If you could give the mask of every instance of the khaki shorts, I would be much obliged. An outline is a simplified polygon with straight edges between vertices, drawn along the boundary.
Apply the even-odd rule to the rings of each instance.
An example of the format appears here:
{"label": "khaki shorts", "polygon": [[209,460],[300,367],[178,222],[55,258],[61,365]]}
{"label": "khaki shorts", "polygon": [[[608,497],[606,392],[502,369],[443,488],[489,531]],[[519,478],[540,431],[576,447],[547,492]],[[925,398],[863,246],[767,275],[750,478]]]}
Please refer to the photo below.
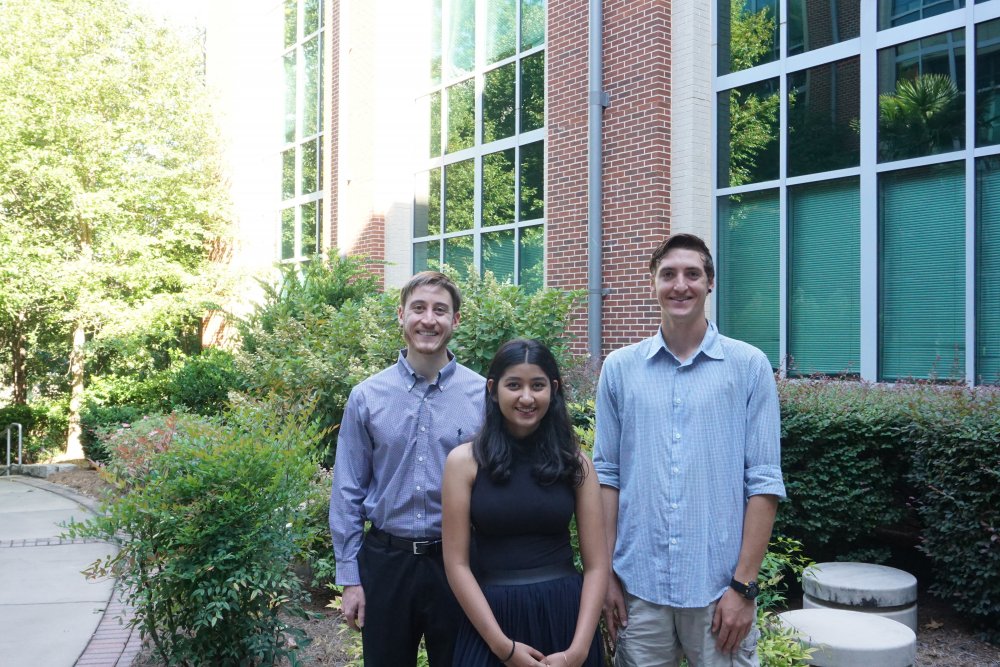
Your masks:
{"label": "khaki shorts", "polygon": [[676,667],[685,655],[692,667],[760,667],[757,655],[758,629],[755,625],[737,649],[730,654],[718,651],[711,627],[717,601],[703,608],[680,608],[658,605],[642,600],[626,592],[628,625],[619,635],[614,660],[615,667]]}

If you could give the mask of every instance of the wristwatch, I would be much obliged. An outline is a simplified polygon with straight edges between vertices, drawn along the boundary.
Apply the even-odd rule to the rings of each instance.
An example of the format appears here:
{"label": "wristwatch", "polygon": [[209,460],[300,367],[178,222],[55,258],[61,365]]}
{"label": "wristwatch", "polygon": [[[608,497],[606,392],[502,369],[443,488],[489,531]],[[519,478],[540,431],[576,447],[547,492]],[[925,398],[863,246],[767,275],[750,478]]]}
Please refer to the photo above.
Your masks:
{"label": "wristwatch", "polygon": [[747,600],[754,600],[759,595],[760,591],[757,581],[750,581],[746,583],[742,583],[733,578],[729,585],[733,589]]}

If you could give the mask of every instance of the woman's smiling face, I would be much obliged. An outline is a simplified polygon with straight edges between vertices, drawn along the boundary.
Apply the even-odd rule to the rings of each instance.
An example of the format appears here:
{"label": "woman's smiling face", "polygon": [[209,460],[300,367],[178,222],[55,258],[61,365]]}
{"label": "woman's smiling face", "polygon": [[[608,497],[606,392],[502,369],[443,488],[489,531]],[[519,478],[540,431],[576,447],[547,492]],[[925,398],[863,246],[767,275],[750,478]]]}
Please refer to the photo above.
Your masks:
{"label": "woman's smiling face", "polygon": [[535,431],[549,408],[554,384],[540,367],[534,364],[523,363],[508,367],[496,383],[496,387],[490,386],[490,390],[497,402],[509,433],[517,438],[524,438]]}

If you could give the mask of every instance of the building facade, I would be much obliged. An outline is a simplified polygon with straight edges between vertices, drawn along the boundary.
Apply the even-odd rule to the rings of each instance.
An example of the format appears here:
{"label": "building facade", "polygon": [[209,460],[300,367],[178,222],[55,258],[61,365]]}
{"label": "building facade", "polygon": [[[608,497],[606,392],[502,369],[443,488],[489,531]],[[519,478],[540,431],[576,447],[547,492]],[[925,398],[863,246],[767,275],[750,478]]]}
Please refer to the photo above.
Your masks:
{"label": "building facade", "polygon": [[[658,325],[646,264],[651,249],[669,233],[694,232],[709,240],[716,254],[719,286],[709,307],[723,332],[755,344],[790,375],[824,374],[874,380],[947,379],[996,384],[1000,375],[1000,134],[996,89],[1000,68],[1000,0],[715,0],[708,2],[657,0],[259,0],[239,5],[239,12],[264,18],[270,36],[251,45],[260,81],[280,81],[280,93],[238,112],[266,117],[273,126],[255,161],[270,204],[253,212],[269,219],[269,232],[259,237],[269,261],[301,262],[317,252],[363,253],[385,262],[379,269],[387,286],[401,285],[414,271],[449,264],[461,273],[486,271],[527,288],[587,289],[591,191],[588,114],[596,102],[600,110],[601,354],[648,336]],[[590,29],[598,8],[601,85],[596,91],[588,78]],[[590,332],[582,316],[571,331],[585,350]]]}

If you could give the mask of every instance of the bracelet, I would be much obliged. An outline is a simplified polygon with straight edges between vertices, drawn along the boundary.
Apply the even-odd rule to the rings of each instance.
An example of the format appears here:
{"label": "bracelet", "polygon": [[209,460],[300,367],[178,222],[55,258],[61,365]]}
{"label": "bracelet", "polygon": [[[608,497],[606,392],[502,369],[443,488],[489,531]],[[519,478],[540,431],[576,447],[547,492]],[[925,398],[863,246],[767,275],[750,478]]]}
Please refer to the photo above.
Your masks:
{"label": "bracelet", "polygon": [[506,664],[513,656],[515,652],[515,648],[516,642],[512,638],[512,644],[510,652],[505,659],[501,660],[501,663]]}

